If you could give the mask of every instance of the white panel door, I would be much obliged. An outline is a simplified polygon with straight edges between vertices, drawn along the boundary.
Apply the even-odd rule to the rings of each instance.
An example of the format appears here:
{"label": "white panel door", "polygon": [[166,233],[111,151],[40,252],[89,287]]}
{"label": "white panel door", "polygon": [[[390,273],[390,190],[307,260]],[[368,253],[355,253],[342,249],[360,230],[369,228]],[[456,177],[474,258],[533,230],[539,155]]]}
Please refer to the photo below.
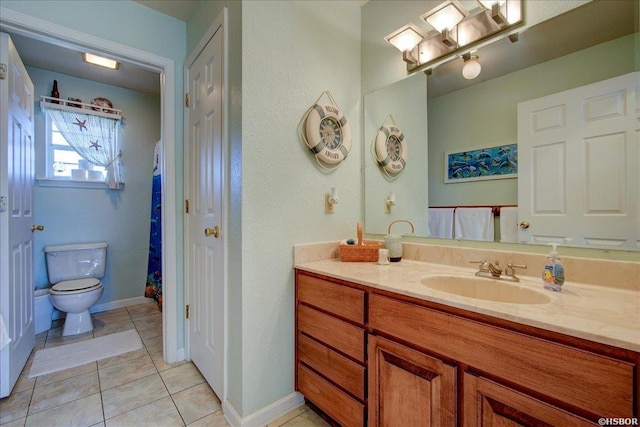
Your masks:
{"label": "white panel door", "polygon": [[518,104],[518,126],[519,164],[518,168],[519,220],[529,222],[529,228],[519,228],[519,242],[538,243],[554,242],[570,245],[574,244],[596,248],[638,248],[638,147],[636,97],[636,72]]}
{"label": "white panel door", "polygon": [[0,79],[0,297],[0,313],[6,325],[11,342],[0,351],[0,397],[8,396],[23,368],[35,344],[34,304],[33,299],[33,237],[31,227],[33,223],[33,195],[34,169],[33,112],[34,106],[33,85],[8,34],[1,33],[0,62],[6,69],[6,75]]}
{"label": "white panel door", "polygon": [[188,290],[189,317],[188,321],[190,358],[201,372],[217,395],[222,398],[224,390],[224,297],[224,260],[223,199],[223,104],[223,35],[220,27],[189,69],[189,134],[186,151],[188,156],[185,169],[187,184],[186,192],[189,203],[189,212],[186,216],[187,228],[186,244],[187,252],[185,277]]}

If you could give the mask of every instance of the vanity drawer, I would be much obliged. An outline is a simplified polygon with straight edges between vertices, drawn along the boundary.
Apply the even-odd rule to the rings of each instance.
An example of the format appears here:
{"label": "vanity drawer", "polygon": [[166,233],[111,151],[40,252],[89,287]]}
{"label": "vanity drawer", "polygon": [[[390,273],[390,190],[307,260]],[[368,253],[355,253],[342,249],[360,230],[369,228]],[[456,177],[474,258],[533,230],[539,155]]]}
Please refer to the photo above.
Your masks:
{"label": "vanity drawer", "polygon": [[365,292],[361,290],[352,288],[327,281],[319,278],[298,274],[297,276],[298,286],[297,290],[298,294],[298,300],[357,323],[364,324],[365,302]]}
{"label": "vanity drawer", "polygon": [[361,400],[365,401],[365,368],[349,359],[339,354],[308,337],[302,334],[298,334],[298,359],[314,369]]}
{"label": "vanity drawer", "polygon": [[437,311],[416,305],[376,295],[369,295],[369,324],[375,330],[385,335],[390,335],[447,358],[451,358],[476,370],[483,371],[559,401],[581,408],[602,417],[633,417],[633,376],[634,366],[630,363],[613,359],[561,344]]}
{"label": "vanity drawer", "polygon": [[299,362],[297,366],[298,372],[298,389],[302,394],[344,427],[362,427],[364,423],[365,406],[307,368]]}
{"label": "vanity drawer", "polygon": [[365,330],[304,305],[299,305],[297,314],[298,330],[307,334],[315,338],[333,348],[350,356],[359,361],[364,363],[365,357]]}

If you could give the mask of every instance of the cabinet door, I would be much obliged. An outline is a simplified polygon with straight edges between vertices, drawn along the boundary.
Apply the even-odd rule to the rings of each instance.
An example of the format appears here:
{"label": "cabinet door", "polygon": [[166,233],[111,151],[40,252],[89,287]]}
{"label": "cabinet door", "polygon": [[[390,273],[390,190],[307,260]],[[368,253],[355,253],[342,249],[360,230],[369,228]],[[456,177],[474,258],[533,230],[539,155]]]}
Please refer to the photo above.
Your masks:
{"label": "cabinet door", "polygon": [[484,378],[464,373],[464,426],[469,427],[475,426],[492,427],[541,426],[545,427],[558,426],[573,426],[578,427],[599,425],[522,393],[516,391]]}
{"label": "cabinet door", "polygon": [[369,349],[369,426],[399,427],[440,426],[454,426],[456,398],[455,390],[456,368],[424,354],[376,336],[370,336]]}

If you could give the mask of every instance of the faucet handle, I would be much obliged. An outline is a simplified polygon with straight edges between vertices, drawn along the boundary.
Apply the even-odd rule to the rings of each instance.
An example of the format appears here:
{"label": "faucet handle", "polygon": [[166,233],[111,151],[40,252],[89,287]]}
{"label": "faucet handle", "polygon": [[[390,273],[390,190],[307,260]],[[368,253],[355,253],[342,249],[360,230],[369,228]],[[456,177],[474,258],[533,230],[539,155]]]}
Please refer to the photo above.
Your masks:
{"label": "faucet handle", "polygon": [[515,276],[515,268],[526,269],[527,269],[527,265],[519,265],[511,263],[508,263],[505,272],[506,275],[511,276]]}
{"label": "faucet handle", "polygon": [[472,263],[479,264],[479,271],[484,272],[488,272],[489,270],[489,262],[485,260],[480,261],[476,261],[472,260],[468,262]]}

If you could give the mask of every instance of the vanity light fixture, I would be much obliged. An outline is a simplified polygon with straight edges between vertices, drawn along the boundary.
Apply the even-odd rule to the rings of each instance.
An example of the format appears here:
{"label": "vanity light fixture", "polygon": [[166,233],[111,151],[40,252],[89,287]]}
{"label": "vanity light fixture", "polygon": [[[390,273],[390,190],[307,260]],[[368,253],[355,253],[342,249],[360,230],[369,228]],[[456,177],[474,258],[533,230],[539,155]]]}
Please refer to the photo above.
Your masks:
{"label": "vanity light fixture", "polygon": [[334,187],[332,187],[330,193],[325,194],[325,213],[328,214],[333,214],[334,212],[334,205],[338,203],[339,201],[339,197],[337,189]]}
{"label": "vanity light fixture", "polygon": [[[477,7],[472,10],[468,11],[456,0],[447,0],[435,8],[420,16],[421,20],[428,24],[432,29],[416,43],[416,39],[424,32],[412,24],[408,24],[387,36],[385,40],[397,47],[403,54],[403,59],[406,63],[408,74],[423,70],[428,74],[436,67],[504,37],[508,36],[513,43],[517,40],[516,30],[524,24],[523,5],[524,0],[478,0]],[[408,32],[411,37],[411,43],[398,43],[395,39]]]}
{"label": "vanity light fixture", "polygon": [[443,3],[439,6],[420,16],[420,19],[427,23],[440,33],[440,41],[445,45],[449,47],[457,47],[457,26],[468,13],[456,0],[450,0]]}
{"label": "vanity light fixture", "polygon": [[396,205],[396,197],[394,192],[391,192],[388,197],[385,198],[385,213],[390,215],[391,211],[391,207]]}
{"label": "vanity light fixture", "polygon": [[409,23],[383,38],[402,52],[409,51],[413,49],[425,36],[424,32],[415,25],[411,23]]}
{"label": "vanity light fixture", "polygon": [[83,53],[82,56],[84,62],[104,67],[111,69],[118,70],[120,66],[120,63],[114,60],[95,55],[88,53]]}
{"label": "vanity light fixture", "polygon": [[439,32],[441,33],[446,30],[452,30],[468,13],[462,6],[462,5],[455,0],[450,0],[443,3],[420,17],[421,19],[429,24]]}
{"label": "vanity light fixture", "polygon": [[479,58],[477,55],[463,54],[464,65],[462,69],[462,74],[465,79],[470,80],[474,79],[480,74],[481,70],[481,65],[478,60]]}

